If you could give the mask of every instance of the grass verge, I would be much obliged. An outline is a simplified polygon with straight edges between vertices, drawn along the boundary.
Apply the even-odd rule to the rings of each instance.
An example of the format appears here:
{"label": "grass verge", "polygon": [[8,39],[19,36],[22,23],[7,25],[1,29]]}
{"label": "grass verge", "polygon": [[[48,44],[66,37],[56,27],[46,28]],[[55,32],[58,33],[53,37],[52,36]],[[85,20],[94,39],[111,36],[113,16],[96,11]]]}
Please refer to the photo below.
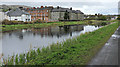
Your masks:
{"label": "grass verge", "polygon": [[[47,23],[43,23],[29,24],[25,24],[11,25],[3,25],[1,26],[2,32],[8,31],[21,29],[28,28],[39,28],[51,26],[59,26],[66,25],[79,24],[92,24],[90,23],[89,22],[89,20],[86,20],[82,21],[78,21],[64,22],[55,22]],[[91,20],[92,23],[93,21],[92,25],[93,24],[96,25],[102,23],[100,22],[110,23],[115,21],[117,20],[111,21],[101,21],[95,20]]]}

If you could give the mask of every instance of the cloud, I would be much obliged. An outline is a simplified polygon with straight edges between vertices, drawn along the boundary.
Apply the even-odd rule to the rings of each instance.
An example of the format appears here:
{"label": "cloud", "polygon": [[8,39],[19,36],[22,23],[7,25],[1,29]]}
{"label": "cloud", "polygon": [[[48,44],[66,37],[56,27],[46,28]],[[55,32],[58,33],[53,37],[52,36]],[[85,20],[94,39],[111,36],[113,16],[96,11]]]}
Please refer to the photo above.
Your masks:
{"label": "cloud", "polygon": [[12,4],[17,5],[25,5],[34,7],[47,6],[51,6],[51,5],[55,7],[58,6],[64,7],[68,8],[73,7],[73,9],[78,10],[80,10],[86,14],[93,14],[97,13],[108,14],[117,14],[118,12],[118,2],[2,2],[2,4],[5,4],[14,5]]}
{"label": "cloud", "polygon": [[118,2],[120,0],[0,0],[0,2]]}

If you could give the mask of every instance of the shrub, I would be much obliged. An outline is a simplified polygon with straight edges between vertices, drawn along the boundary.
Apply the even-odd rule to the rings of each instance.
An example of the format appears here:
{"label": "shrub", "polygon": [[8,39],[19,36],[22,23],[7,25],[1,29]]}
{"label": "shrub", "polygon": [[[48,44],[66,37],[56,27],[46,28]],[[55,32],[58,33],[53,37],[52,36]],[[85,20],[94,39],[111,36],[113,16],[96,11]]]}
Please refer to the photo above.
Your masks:
{"label": "shrub", "polygon": [[34,22],[22,22],[25,24],[32,24]]}
{"label": "shrub", "polygon": [[34,23],[44,23],[46,21],[42,20],[38,19],[39,20],[34,21]]}
{"label": "shrub", "polygon": [[107,17],[105,16],[102,16],[98,17],[98,20],[107,20]]}
{"label": "shrub", "polygon": [[16,21],[12,20],[14,21],[10,21],[6,19],[2,21],[2,24],[8,25],[17,24],[23,24],[23,21]]}
{"label": "shrub", "polygon": [[18,24],[18,21],[11,21],[11,24]]}
{"label": "shrub", "polygon": [[107,25],[107,23],[106,22],[102,22],[101,25],[102,26]]}
{"label": "shrub", "polygon": [[2,21],[2,24],[9,25],[12,23],[12,22],[6,19]]}
{"label": "shrub", "polygon": [[37,23],[41,23],[43,22],[39,19],[33,22]]}
{"label": "shrub", "polygon": [[28,22],[24,22],[24,24],[28,24]]}

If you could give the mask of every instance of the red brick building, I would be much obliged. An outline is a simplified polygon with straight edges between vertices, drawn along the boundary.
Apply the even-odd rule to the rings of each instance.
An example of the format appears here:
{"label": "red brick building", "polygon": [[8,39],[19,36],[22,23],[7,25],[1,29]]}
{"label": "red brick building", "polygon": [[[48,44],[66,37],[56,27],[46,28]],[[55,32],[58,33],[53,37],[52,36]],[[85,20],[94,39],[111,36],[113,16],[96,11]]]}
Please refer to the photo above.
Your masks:
{"label": "red brick building", "polygon": [[48,7],[44,6],[46,7],[41,6],[39,9],[39,7],[35,8],[36,7],[31,8],[27,8],[26,10],[29,14],[30,12],[31,17],[31,21],[39,20],[47,22],[51,21],[50,20],[50,12],[53,7],[51,6],[52,7]]}

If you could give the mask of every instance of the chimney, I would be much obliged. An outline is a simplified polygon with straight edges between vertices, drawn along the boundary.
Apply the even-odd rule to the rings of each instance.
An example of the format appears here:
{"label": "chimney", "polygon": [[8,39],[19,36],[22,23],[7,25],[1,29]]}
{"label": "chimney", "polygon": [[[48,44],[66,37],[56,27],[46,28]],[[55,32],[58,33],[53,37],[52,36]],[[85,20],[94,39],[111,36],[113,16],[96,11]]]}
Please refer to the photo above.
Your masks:
{"label": "chimney", "polygon": [[24,7],[20,7],[18,8],[22,10],[23,8]]}
{"label": "chimney", "polygon": [[29,8],[26,9],[29,10]]}
{"label": "chimney", "polygon": [[43,6],[40,7],[43,8]]}
{"label": "chimney", "polygon": [[33,9],[36,9],[34,6]]}
{"label": "chimney", "polygon": [[59,6],[57,6],[57,9],[59,9]]}
{"label": "chimney", "polygon": [[47,8],[47,6],[44,7]]}
{"label": "chimney", "polygon": [[39,7],[36,8],[39,9]]}

